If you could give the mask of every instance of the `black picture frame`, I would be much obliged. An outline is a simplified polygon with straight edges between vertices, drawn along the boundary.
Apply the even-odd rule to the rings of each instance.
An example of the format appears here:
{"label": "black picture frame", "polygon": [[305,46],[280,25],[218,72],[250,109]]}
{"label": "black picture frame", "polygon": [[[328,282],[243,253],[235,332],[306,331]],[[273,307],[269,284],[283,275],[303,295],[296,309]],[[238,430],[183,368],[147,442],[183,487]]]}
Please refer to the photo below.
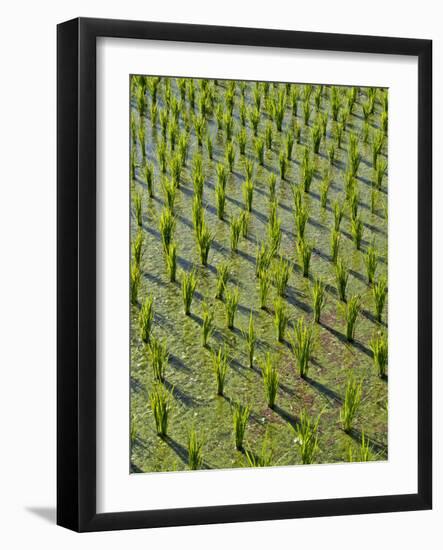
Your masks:
{"label": "black picture frame", "polygon": [[[432,42],[428,40],[211,26],[149,22],[80,18],[57,25],[57,59],[57,195],[57,318],[57,524],[79,532],[294,518],[431,509],[432,505],[432,171]],[[106,37],[287,48],[416,56],[418,60],[418,358],[418,489],[416,494],[220,506],[112,513],[96,513],[96,503],[96,208],[96,41],[97,37]]]}

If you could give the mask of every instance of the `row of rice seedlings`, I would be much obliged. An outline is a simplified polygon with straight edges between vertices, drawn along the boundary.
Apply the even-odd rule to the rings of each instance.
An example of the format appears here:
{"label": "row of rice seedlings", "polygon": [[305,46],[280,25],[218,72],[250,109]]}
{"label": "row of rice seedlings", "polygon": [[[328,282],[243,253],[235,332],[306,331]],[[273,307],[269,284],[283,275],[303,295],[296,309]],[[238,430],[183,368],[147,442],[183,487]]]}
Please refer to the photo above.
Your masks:
{"label": "row of rice seedlings", "polygon": [[268,407],[272,409],[274,408],[279,385],[278,378],[279,380],[277,369],[272,361],[269,351],[266,355],[266,359],[260,364],[261,368],[263,380],[265,396]]}
{"label": "row of rice seedlings", "polygon": [[149,395],[149,399],[154,418],[157,434],[161,437],[165,437],[167,434],[170,415],[172,407],[171,398],[170,394],[165,387],[161,383],[157,382],[153,386]]}
{"label": "row of rice seedlings", "polygon": [[351,432],[361,401],[362,395],[362,382],[357,382],[353,375],[351,374],[348,379],[346,389],[345,396],[342,407],[340,411],[340,421],[341,421],[343,430],[347,433]]}
{"label": "row of rice seedlings", "polygon": [[314,322],[319,324],[320,320],[321,312],[326,302],[325,284],[321,278],[316,278],[312,287],[312,294],[314,317]]}
{"label": "row of rice seedlings", "polygon": [[233,407],[233,424],[234,430],[235,446],[237,450],[243,450],[243,442],[246,429],[250,414],[250,408],[241,404],[236,403]]}
{"label": "row of rice seedlings", "polygon": [[227,354],[225,348],[219,347],[218,352],[212,351],[212,362],[216,384],[217,392],[217,396],[223,396],[224,388],[228,367],[228,363]]}
{"label": "row of rice seedlings", "polygon": [[274,304],[274,322],[276,338],[278,342],[282,342],[284,339],[285,333],[289,318],[285,304],[280,296],[275,299]]}
{"label": "row of rice seedlings", "polygon": [[293,334],[290,340],[291,347],[296,360],[297,369],[301,378],[306,378],[309,370],[309,363],[313,350],[315,338],[314,337],[314,331],[312,325],[306,323],[303,318],[299,318],[295,324],[293,330]]}
{"label": "row of rice seedlings", "polygon": [[152,336],[149,340],[148,350],[148,354],[150,362],[152,367],[154,379],[159,382],[163,382],[165,378],[165,373],[168,363],[168,359],[169,355],[167,351],[167,347],[165,342],[158,339]]}
{"label": "row of rice seedlings", "polygon": [[252,312],[251,310],[249,318],[248,329],[247,331],[242,330],[243,336],[246,342],[249,368],[252,368],[253,366],[255,346],[257,339],[254,326],[254,321]]}
{"label": "row of rice seedlings", "polygon": [[239,293],[238,288],[231,291],[226,288],[225,295],[225,311],[227,328],[232,329],[234,328],[235,315],[237,310],[239,298]]}
{"label": "row of rice seedlings", "polygon": [[299,421],[294,428],[296,436],[295,442],[299,445],[302,464],[310,464],[314,463],[319,450],[318,441],[318,428],[321,416],[320,414],[316,419],[311,418],[305,408],[301,412]]}
{"label": "row of rice seedlings", "polygon": [[150,338],[153,322],[154,316],[153,303],[153,299],[151,295],[147,295],[140,309],[139,316],[139,325],[140,337],[143,343],[148,343]]}
{"label": "row of rice seedlings", "polygon": [[182,283],[182,295],[185,315],[189,316],[191,313],[191,306],[197,282],[195,272],[191,271],[192,272],[183,272]]}
{"label": "row of rice seedlings", "polygon": [[206,302],[203,302],[202,307],[202,315],[201,336],[202,346],[206,348],[209,339],[213,333],[214,329],[213,324],[214,316],[214,312],[213,308],[209,306]]}
{"label": "row of rice seedlings", "polygon": [[360,311],[361,303],[361,297],[358,295],[353,295],[347,302],[344,307],[345,318],[346,326],[346,337],[348,342],[353,342],[355,337],[355,327],[357,318]]}
{"label": "row of rice seedlings", "polygon": [[386,378],[386,374],[388,361],[388,341],[386,333],[382,332],[378,332],[374,337],[371,342],[370,347],[373,354],[374,363],[379,377],[383,379]]}

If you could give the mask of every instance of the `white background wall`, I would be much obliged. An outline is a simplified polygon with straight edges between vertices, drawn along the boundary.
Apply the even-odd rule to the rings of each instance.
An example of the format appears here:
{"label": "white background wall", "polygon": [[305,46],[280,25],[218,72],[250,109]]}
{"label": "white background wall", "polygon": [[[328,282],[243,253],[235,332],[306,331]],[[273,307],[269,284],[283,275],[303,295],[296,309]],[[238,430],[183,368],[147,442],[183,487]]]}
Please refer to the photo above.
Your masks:
{"label": "white background wall", "polygon": [[142,545],[147,548],[240,548],[301,547],[337,549],[358,548],[442,548],[443,490],[439,468],[442,464],[441,431],[443,410],[437,397],[442,394],[442,377],[439,371],[443,305],[441,291],[434,289],[434,400],[435,424],[434,511],[425,512],[301,520],[78,535],[55,526],[55,250],[56,40],[55,27],[58,22],[78,16],[85,16],[293,29],[300,30],[432,38],[434,42],[434,282],[442,278],[442,252],[438,250],[443,225],[437,214],[443,206],[441,152],[443,148],[440,126],[443,122],[443,39],[441,2],[431,0],[394,2],[375,0],[361,2],[341,0],[319,0],[303,3],[280,0],[226,0],[214,2],[199,0],[156,2],[80,0],[55,3],[39,0],[3,4],[1,17],[0,150],[0,241],[3,260],[0,271],[0,431],[2,441],[0,459],[0,546],[10,549],[31,547],[88,549],[106,545],[108,549]]}

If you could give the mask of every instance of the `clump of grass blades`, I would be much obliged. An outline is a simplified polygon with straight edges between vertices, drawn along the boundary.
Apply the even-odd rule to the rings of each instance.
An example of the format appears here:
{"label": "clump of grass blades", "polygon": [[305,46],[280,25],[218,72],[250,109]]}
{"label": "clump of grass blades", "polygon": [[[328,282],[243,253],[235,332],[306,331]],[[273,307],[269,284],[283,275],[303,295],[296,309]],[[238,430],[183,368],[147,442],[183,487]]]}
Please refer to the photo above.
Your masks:
{"label": "clump of grass blades", "polygon": [[197,140],[198,145],[200,148],[203,144],[203,140],[206,132],[206,121],[205,117],[201,115],[196,115],[193,120],[195,133]]}
{"label": "clump of grass blades", "polygon": [[232,329],[234,328],[234,324],[235,316],[237,309],[239,298],[239,292],[236,287],[233,291],[227,290],[225,292],[225,312],[227,328]]}
{"label": "clump of grass blades", "polygon": [[269,446],[266,437],[262,444],[262,446],[259,454],[255,453],[250,449],[245,449],[245,455],[247,463],[249,467],[268,467],[272,465],[273,459],[273,454],[272,450]]}
{"label": "clump of grass blades", "polygon": [[313,285],[312,290],[313,307],[314,315],[314,322],[319,323],[320,319],[321,312],[324,306],[326,301],[325,284],[320,278],[316,278]]}
{"label": "clump of grass blades", "polygon": [[232,142],[228,142],[225,149],[225,157],[229,167],[230,172],[232,173],[233,171],[235,160],[235,155],[236,157],[234,145],[233,146]]}
{"label": "clump of grass blades", "polygon": [[272,409],[274,408],[278,389],[278,373],[271,359],[271,353],[267,352],[265,361],[261,365],[262,376],[264,385],[265,395],[268,407]]}
{"label": "clump of grass blades", "polygon": [[309,193],[311,185],[315,171],[315,166],[309,155],[309,152],[306,148],[305,151],[302,163],[301,172],[301,182],[305,193]]}
{"label": "clump of grass blades", "polygon": [[249,111],[249,118],[251,125],[253,129],[254,136],[257,136],[258,132],[258,127],[260,120],[260,110],[256,108],[251,108]]}
{"label": "clump of grass blades", "polygon": [[303,103],[303,119],[305,126],[308,126],[312,110],[311,104],[310,104],[309,100],[305,100]]}
{"label": "clump of grass blades", "polygon": [[228,176],[225,165],[221,163],[218,163],[216,169],[217,177],[217,181],[218,185],[224,189],[226,188],[227,178]]}
{"label": "clump of grass blades", "polygon": [[250,314],[248,326],[248,331],[241,330],[247,346],[248,356],[249,367],[252,368],[253,364],[255,347],[256,341],[256,336],[255,332],[253,315],[251,310]]}
{"label": "clump of grass blades", "polygon": [[244,211],[240,213],[241,223],[242,221],[241,232],[242,235],[245,239],[248,235],[250,218],[250,214],[248,211]]}
{"label": "clump of grass blades", "polygon": [[170,283],[176,281],[177,257],[177,245],[173,242],[171,242],[165,251],[165,255],[167,271]]}
{"label": "clump of grass blades", "polygon": [[331,232],[330,243],[330,248],[331,260],[334,265],[337,263],[338,254],[339,250],[339,246],[341,237],[340,232],[332,228]]}
{"label": "clump of grass blades", "polygon": [[254,185],[251,179],[246,179],[243,185],[242,189],[244,202],[245,202],[245,209],[249,212],[251,212],[252,208],[252,204],[254,189]]}
{"label": "clump of grass blades", "polygon": [[214,329],[213,324],[214,317],[214,313],[213,309],[205,302],[203,302],[202,307],[203,312],[202,315],[201,338],[203,348],[207,346],[208,340],[212,334]]}
{"label": "clump of grass blades", "polygon": [[319,451],[318,442],[318,428],[321,414],[315,420],[310,417],[305,409],[303,409],[300,415],[300,421],[294,428],[296,435],[295,442],[299,445],[302,464],[313,464]]}
{"label": "clump of grass blades", "polygon": [[337,288],[340,300],[343,302],[346,302],[346,289],[349,277],[349,270],[344,263],[343,259],[341,258],[337,260],[335,267],[335,271]]}
{"label": "clump of grass blades", "polygon": [[269,248],[271,256],[277,255],[281,242],[282,234],[281,224],[281,220],[277,217],[276,207],[271,209],[268,226],[268,230]]}
{"label": "clump of grass blades", "polygon": [[303,277],[309,277],[309,269],[310,263],[313,247],[312,245],[307,243],[305,239],[297,239],[297,254],[300,267],[302,271]]}
{"label": "clump of grass blades", "polygon": [[306,225],[309,219],[309,212],[307,207],[301,202],[299,206],[295,212],[295,223],[297,234],[298,239],[304,239],[305,233]]}
{"label": "clump of grass blades", "polygon": [[225,288],[228,280],[229,274],[229,264],[225,262],[221,262],[217,267],[216,288],[216,296],[215,294],[216,299],[222,299]]}
{"label": "clump of grass blades", "polygon": [[325,174],[325,175],[322,181],[320,189],[320,198],[321,206],[324,210],[326,208],[329,190],[331,185],[331,175],[329,171]]}
{"label": "clump of grass blades", "polygon": [[352,217],[351,222],[351,233],[357,250],[360,250],[361,246],[361,243],[363,235],[364,228],[363,223],[360,216],[356,216],[358,217]]}
{"label": "clump of grass blades", "polygon": [[228,368],[228,364],[226,350],[220,346],[218,352],[212,351],[212,361],[214,373],[217,389],[217,395],[223,396],[225,382]]}
{"label": "clump of grass blades", "polygon": [[140,227],[142,226],[142,197],[141,193],[135,191],[133,200],[135,217],[137,225]]}
{"label": "clump of grass blades", "polygon": [[289,162],[292,158],[292,156],[294,141],[294,136],[292,132],[288,132],[286,136],[285,144],[286,148],[286,153],[287,159]]}
{"label": "clump of grass blades", "polygon": [[383,332],[378,332],[376,336],[371,340],[370,347],[373,354],[374,364],[377,370],[379,377],[383,379],[386,378],[386,374],[388,361],[388,340],[386,334]]}
{"label": "clump of grass blades", "polygon": [[351,431],[357,412],[361,402],[362,392],[362,382],[357,382],[352,374],[351,374],[348,379],[346,388],[345,397],[340,413],[340,421],[341,421],[343,430],[347,433]]}
{"label": "clump of grass blades", "polygon": [[344,205],[339,203],[338,201],[335,201],[333,206],[334,222],[334,230],[339,232],[341,223],[344,213]]}
{"label": "clump of grass blades", "polygon": [[246,151],[247,135],[246,129],[242,128],[239,132],[237,136],[237,140],[239,148],[239,151],[242,156],[244,156]]}
{"label": "clump of grass blades", "polygon": [[247,180],[251,180],[253,176],[254,169],[254,165],[253,161],[247,158],[243,159],[243,163],[245,174],[245,179]]}
{"label": "clump of grass blades", "polygon": [[289,280],[291,269],[291,265],[289,261],[282,258],[277,262],[275,263],[273,271],[273,281],[279,296],[284,296],[287,285]]}
{"label": "clump of grass blades", "polygon": [[243,450],[243,442],[246,429],[250,414],[250,408],[241,404],[236,403],[233,407],[233,424],[234,430],[235,446],[237,450]]}
{"label": "clump of grass blades", "polygon": [[153,197],[153,187],[154,171],[153,164],[149,162],[145,162],[143,166],[143,178],[147,186],[148,192],[149,197]]}
{"label": "clump of grass blades", "polygon": [[132,244],[133,256],[134,261],[139,267],[141,262],[143,251],[143,245],[144,241],[143,232],[140,230],[138,230]]}
{"label": "clump of grass blades", "polygon": [[188,272],[190,273],[185,272],[183,273],[182,286],[182,295],[184,307],[184,311],[185,315],[190,315],[191,311],[191,306],[196,286],[197,281],[196,280],[195,271]]}
{"label": "clump of grass blades", "polygon": [[148,295],[145,299],[141,307],[139,315],[139,324],[140,336],[141,340],[145,343],[149,342],[151,332],[153,323],[154,315],[153,304],[153,300],[152,296]]}
{"label": "clump of grass blades", "polygon": [[171,210],[166,207],[162,211],[160,218],[160,222],[159,227],[163,245],[165,251],[168,249],[172,241],[176,223],[175,218]]}
{"label": "clump of grass blades", "polygon": [[241,216],[231,218],[230,229],[230,234],[231,250],[235,252],[238,250],[238,244],[242,228],[242,221]]}
{"label": "clump of grass blades", "polygon": [[319,152],[321,142],[322,134],[322,130],[319,124],[314,124],[312,128],[311,129],[311,139],[312,149],[315,154],[318,154]]}
{"label": "clump of grass blades", "polygon": [[289,319],[285,305],[281,297],[277,297],[274,303],[274,324],[276,336],[278,342],[283,342],[286,329]]}
{"label": "clump of grass blades", "polygon": [[223,119],[224,125],[225,130],[226,140],[229,141],[232,139],[233,125],[233,118],[231,113],[227,111],[224,115]]}
{"label": "clump of grass blades", "polygon": [[383,158],[378,157],[376,161],[374,173],[374,183],[377,189],[377,190],[381,190],[383,178],[386,173],[387,169],[387,161]]}
{"label": "clump of grass blades", "polygon": [[358,450],[357,456],[354,456],[354,452],[351,446],[349,446],[348,453],[348,462],[367,462],[372,460],[372,455],[369,444],[369,440],[365,436],[364,431],[362,431],[360,446]]}
{"label": "clump of grass blades", "polygon": [[368,248],[364,257],[365,262],[368,281],[368,285],[372,285],[374,280],[375,275],[378,261],[377,253],[374,245],[370,245]]}
{"label": "clump of grass blades", "polygon": [[256,269],[255,271],[256,277],[259,277],[261,273],[267,271],[271,262],[273,255],[273,251],[269,249],[269,248],[265,243],[261,242],[260,246],[257,246],[256,253]]}
{"label": "clump of grass blades", "polygon": [[259,286],[260,308],[262,309],[266,309],[266,303],[269,292],[271,282],[267,271],[261,270],[259,276]]}
{"label": "clump of grass blades", "polygon": [[200,257],[201,262],[203,266],[207,266],[208,257],[210,248],[214,239],[214,236],[208,228],[203,218],[199,231],[198,231],[197,235],[197,243],[199,251]]}
{"label": "clump of grass blades", "polygon": [[372,288],[375,308],[375,315],[378,322],[381,322],[382,318],[382,315],[387,294],[387,281],[385,277],[381,277],[378,281],[374,283]]}
{"label": "clump of grass blades", "polygon": [[216,205],[217,215],[220,220],[224,220],[224,212],[225,208],[226,196],[225,187],[219,182],[217,182],[215,189],[216,201]]}
{"label": "clump of grass blades", "polygon": [[152,411],[153,412],[157,435],[158,434],[161,438],[167,435],[168,426],[171,409],[171,398],[169,393],[163,385],[163,384],[157,382],[153,387],[150,393],[149,398]]}
{"label": "clump of grass blades", "polygon": [[272,149],[273,135],[273,130],[272,125],[273,124],[269,123],[266,125],[265,132],[265,139],[266,147],[269,151]]}
{"label": "clump of grass blades", "polygon": [[276,175],[272,172],[271,172],[268,179],[269,193],[269,198],[272,203],[275,200],[276,196],[276,186],[277,180]]}
{"label": "clump of grass blades", "polygon": [[208,157],[211,161],[213,158],[213,142],[211,136],[208,134],[206,138],[206,146],[208,153]]}
{"label": "clump of grass blades", "polygon": [[348,197],[348,201],[351,219],[356,218],[358,213],[359,203],[359,193],[358,189],[355,188],[355,184],[352,184],[352,187],[349,193]]}
{"label": "clump of grass blades", "polygon": [[187,160],[189,142],[189,138],[187,133],[182,133],[179,138],[178,145],[178,153],[181,160],[182,166],[182,167],[186,166]]}
{"label": "clump of grass blades", "polygon": [[372,162],[374,169],[376,166],[377,160],[383,148],[385,137],[383,131],[377,131],[379,132],[374,132],[373,136],[372,145]]}
{"label": "clump of grass blades", "polygon": [[287,169],[287,163],[288,165],[286,154],[283,150],[281,150],[279,156],[279,162],[280,176],[282,180],[285,180]]}
{"label": "clump of grass blades", "polygon": [[158,381],[163,382],[166,368],[168,363],[168,355],[166,343],[154,337],[151,337],[149,342],[148,351],[150,361],[153,371],[154,378]]}
{"label": "clump of grass blades", "polygon": [[136,306],[138,299],[138,294],[140,286],[141,278],[141,274],[139,265],[132,260],[130,270],[130,287],[131,303]]}
{"label": "clump of grass blades", "polygon": [[299,374],[301,378],[306,378],[309,370],[309,363],[312,353],[314,345],[314,331],[312,325],[306,324],[303,318],[299,318],[294,327],[294,331],[290,341],[293,353],[295,357]]}
{"label": "clump of grass blades", "polygon": [[262,166],[264,165],[264,151],[265,145],[263,139],[257,137],[254,141],[254,146],[259,164]]}
{"label": "clump of grass blades", "polygon": [[195,194],[193,199],[192,210],[192,214],[193,224],[196,236],[198,237],[204,222],[204,214],[202,200],[201,195]]}
{"label": "clump of grass blades", "polygon": [[202,468],[203,462],[203,449],[204,441],[199,436],[194,428],[189,431],[187,443],[188,459],[188,465],[190,470],[198,470]]}
{"label": "clump of grass blades", "polygon": [[164,195],[166,205],[172,213],[174,210],[174,206],[176,195],[176,190],[177,188],[173,181],[165,178],[162,181],[162,188]]}
{"label": "clump of grass blades", "polygon": [[358,295],[353,295],[348,301],[345,306],[344,313],[345,311],[346,333],[346,337],[348,342],[353,342],[355,335],[355,327],[357,318],[360,311],[361,303],[361,297]]}

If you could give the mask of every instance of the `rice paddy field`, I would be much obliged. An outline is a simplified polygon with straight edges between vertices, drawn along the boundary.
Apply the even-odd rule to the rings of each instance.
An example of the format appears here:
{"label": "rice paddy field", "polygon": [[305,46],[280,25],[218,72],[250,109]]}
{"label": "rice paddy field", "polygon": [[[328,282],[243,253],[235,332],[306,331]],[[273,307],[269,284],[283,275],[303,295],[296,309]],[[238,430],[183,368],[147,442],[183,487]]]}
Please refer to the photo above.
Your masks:
{"label": "rice paddy field", "polygon": [[131,325],[130,402],[130,472],[151,472],[386,460],[388,456],[387,298],[387,175],[388,89],[214,80],[133,75],[130,80],[130,125],[131,253],[130,276]]}

